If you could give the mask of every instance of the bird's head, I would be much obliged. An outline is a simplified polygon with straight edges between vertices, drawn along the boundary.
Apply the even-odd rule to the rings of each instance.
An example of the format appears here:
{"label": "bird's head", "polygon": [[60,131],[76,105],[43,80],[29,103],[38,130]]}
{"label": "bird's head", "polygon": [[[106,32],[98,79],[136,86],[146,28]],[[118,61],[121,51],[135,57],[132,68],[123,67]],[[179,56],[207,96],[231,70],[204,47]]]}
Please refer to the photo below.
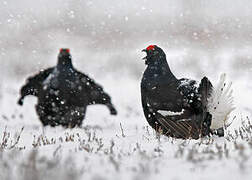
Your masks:
{"label": "bird's head", "polygon": [[64,57],[68,57],[69,58],[70,57],[71,59],[70,50],[70,49],[65,48],[61,48],[59,51],[59,58]]}
{"label": "bird's head", "polygon": [[70,49],[65,48],[61,48],[59,52],[58,59],[58,65],[64,66],[71,65],[72,65],[72,60],[70,52]]}
{"label": "bird's head", "polygon": [[145,64],[147,65],[154,64],[159,64],[165,62],[166,62],[166,57],[164,52],[161,48],[156,45],[149,45],[147,48],[142,50],[142,52],[146,52],[147,54],[147,56],[142,59],[145,60]]}

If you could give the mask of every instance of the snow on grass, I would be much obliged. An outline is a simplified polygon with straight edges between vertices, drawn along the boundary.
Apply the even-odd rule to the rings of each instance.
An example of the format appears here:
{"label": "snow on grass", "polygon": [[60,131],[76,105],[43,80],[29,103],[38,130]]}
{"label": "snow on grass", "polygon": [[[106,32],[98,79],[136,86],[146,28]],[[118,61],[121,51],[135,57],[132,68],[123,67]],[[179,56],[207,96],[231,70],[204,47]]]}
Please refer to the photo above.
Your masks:
{"label": "snow on grass", "polygon": [[224,138],[211,137],[198,140],[178,140],[162,136],[155,133],[148,126],[137,129],[121,131],[119,127],[113,135],[109,129],[101,129],[93,127],[87,127],[79,129],[65,130],[61,128],[49,128],[34,130],[18,129],[10,129],[6,128],[1,134],[0,148],[1,150],[0,155],[1,179],[84,179],[165,179],[169,178],[179,179],[183,179],[188,177],[196,179],[210,179],[220,177],[223,179],[235,179],[239,178],[248,179],[252,176],[250,171],[252,164],[251,158],[252,148],[252,133],[251,135],[252,126],[250,125],[243,130],[234,135],[228,135]]}
{"label": "snow on grass", "polygon": [[0,180],[11,179],[62,179],[88,179],[97,180],[130,179],[136,180],[147,179],[210,179],[218,178],[235,180],[239,178],[250,179],[252,175],[250,170],[252,166],[252,127],[249,117],[242,113],[236,112],[238,114],[233,115],[234,121],[242,121],[241,126],[229,127],[225,137],[224,138],[212,137],[205,138],[198,140],[180,140],[167,137],[157,134],[147,124],[141,109],[139,88],[137,80],[128,79],[114,85],[110,78],[104,78],[104,84],[112,83],[107,89],[111,94],[120,114],[116,117],[110,116],[108,110],[103,106],[90,106],[82,128],[69,129],[65,129],[61,127],[54,128],[48,127],[43,128],[38,119],[33,106],[36,103],[36,99],[30,97],[26,99],[24,107],[18,107],[16,103],[18,96],[19,83],[9,83],[3,90],[3,96],[1,105],[0,138],[0,167],[1,171],[0,176]]}

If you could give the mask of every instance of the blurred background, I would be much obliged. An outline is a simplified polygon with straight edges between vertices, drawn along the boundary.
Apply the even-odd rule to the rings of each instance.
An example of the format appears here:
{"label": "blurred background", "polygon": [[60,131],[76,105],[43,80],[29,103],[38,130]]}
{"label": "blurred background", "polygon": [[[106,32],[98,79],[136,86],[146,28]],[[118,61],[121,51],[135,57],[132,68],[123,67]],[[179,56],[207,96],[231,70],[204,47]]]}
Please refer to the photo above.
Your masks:
{"label": "blurred background", "polygon": [[[140,90],[139,85],[145,66],[141,58],[145,56],[141,51],[150,44],[157,44],[166,52],[168,62],[172,70],[177,77],[187,77],[199,79],[205,76],[209,77],[213,83],[217,82],[220,74],[225,71],[234,84],[234,92],[237,107],[251,113],[251,90],[252,86],[250,82],[252,75],[252,0],[237,1],[233,0],[217,0],[213,1],[201,0],[159,0],[155,1],[145,0],[138,1],[132,0],[53,0],[24,0],[20,1],[12,0],[0,0],[0,104],[4,96],[12,93],[13,101],[18,95],[18,90],[27,77],[35,73],[40,69],[55,65],[57,60],[57,55],[60,48],[70,48],[76,68],[88,74],[99,82],[110,92],[118,104],[126,102],[127,106],[136,106],[140,111]],[[9,101],[9,97],[3,101]]]}

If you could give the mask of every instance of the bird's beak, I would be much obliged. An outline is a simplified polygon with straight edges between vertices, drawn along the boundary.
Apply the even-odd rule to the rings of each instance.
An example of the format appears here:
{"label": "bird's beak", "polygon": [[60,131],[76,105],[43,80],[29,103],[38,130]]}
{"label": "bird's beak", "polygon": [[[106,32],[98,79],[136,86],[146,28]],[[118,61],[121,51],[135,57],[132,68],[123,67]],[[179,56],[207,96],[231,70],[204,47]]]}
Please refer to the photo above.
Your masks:
{"label": "bird's beak", "polygon": [[[143,60],[147,60],[147,56],[143,58],[141,59]],[[145,49],[143,49],[142,52],[146,52],[147,54],[147,50]]]}

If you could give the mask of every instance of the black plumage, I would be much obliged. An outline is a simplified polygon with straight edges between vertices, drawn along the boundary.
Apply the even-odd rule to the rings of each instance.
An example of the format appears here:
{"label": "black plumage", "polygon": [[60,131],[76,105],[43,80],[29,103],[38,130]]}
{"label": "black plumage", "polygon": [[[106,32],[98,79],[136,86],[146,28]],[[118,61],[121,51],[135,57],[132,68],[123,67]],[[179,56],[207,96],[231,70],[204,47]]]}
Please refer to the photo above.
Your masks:
{"label": "black plumage", "polygon": [[20,92],[21,96],[18,102],[21,106],[26,95],[32,95],[38,97],[38,102],[36,106],[36,110],[39,117],[41,121],[44,126],[48,125],[53,126],[61,125],[65,127],[70,127],[81,126],[82,122],[85,117],[87,105],[98,104],[102,104],[106,105],[109,109],[112,115],[116,115],[118,113],[111,102],[110,96],[105,92],[103,90],[102,86],[99,85],[93,80],[83,73],[80,72],[75,69],[72,64],[72,59],[70,54],[69,49],[61,49],[58,58],[58,62],[56,66],[41,71],[37,74],[35,76],[29,77],[25,85],[22,87]]}
{"label": "black plumage", "polygon": [[186,79],[177,79],[171,71],[166,60],[166,56],[162,49],[155,45],[152,45],[143,50],[148,54],[144,59],[147,66],[142,78],[141,85],[141,95],[144,114],[149,124],[155,129],[169,136],[179,138],[192,138],[196,139],[202,136],[205,136],[211,133],[210,124],[211,126],[211,115],[207,110],[207,102],[212,90],[212,84],[205,76],[201,81],[199,85],[194,80]]}

